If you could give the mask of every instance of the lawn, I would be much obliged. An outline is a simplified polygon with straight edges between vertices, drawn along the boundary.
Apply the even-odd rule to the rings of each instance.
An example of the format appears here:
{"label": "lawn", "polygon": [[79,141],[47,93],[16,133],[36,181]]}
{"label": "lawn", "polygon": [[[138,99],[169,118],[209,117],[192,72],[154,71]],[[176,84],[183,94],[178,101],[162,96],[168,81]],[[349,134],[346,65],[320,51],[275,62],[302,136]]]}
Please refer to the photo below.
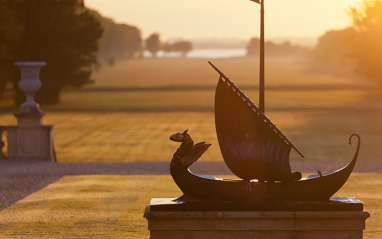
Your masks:
{"label": "lawn", "polygon": [[[112,67],[106,66],[92,76],[96,80],[96,84],[80,90],[63,91],[61,104],[42,107],[45,112],[44,123],[54,125],[53,134],[58,162],[91,162],[168,161],[178,145],[167,139],[172,133],[189,129],[194,141],[206,141],[213,144],[201,160],[214,161],[222,161],[216,137],[213,114],[215,87],[219,76],[208,64],[206,59],[143,59],[121,62]],[[271,58],[267,60],[266,83],[266,114],[306,156],[308,160],[349,160],[354,150],[347,145],[347,137],[354,132],[361,134],[362,142],[360,160],[378,160],[377,156],[382,154],[381,142],[382,126],[381,120],[382,106],[378,93],[366,82],[344,72],[334,72],[323,71],[314,73],[304,62],[302,58]],[[258,102],[257,81],[257,58],[233,58],[231,59],[215,59],[214,63],[232,80],[256,103]],[[2,125],[16,124],[16,119],[9,110],[0,113]],[[292,153],[292,160],[299,160],[298,156]]]}
{"label": "lawn", "polygon": [[[223,161],[216,137],[214,122],[214,116],[212,112],[54,112],[46,115],[44,119],[45,123],[54,125],[54,143],[57,156],[59,162],[118,162],[141,161],[169,161],[179,145],[169,140],[169,136],[173,133],[188,129],[195,142],[205,141],[213,144],[200,160],[207,161]],[[315,111],[270,111],[269,115],[275,123],[305,155],[307,160],[341,160],[348,161],[352,158],[355,148],[348,145],[348,138],[351,133],[358,132],[362,138],[361,151],[359,161],[376,161],[382,153],[382,149],[379,145],[381,141],[382,129],[380,120],[382,116],[380,112],[356,114],[352,111],[339,112]],[[0,116],[1,122],[14,121],[13,116]],[[291,160],[300,160],[297,154],[292,151]]]}
{"label": "lawn", "polygon": [[[67,176],[18,202],[10,207],[0,212],[0,238],[7,238],[132,238],[137,239],[150,237],[147,228],[147,222],[143,217],[145,206],[149,204],[151,198],[159,198],[164,197],[169,198],[181,196],[180,191],[172,180],[170,176]],[[382,238],[382,213],[380,205],[382,198],[382,174],[360,174],[354,173],[345,185],[335,196],[349,196],[356,197],[365,203],[364,210],[371,214],[371,218],[366,220],[366,230],[363,238]]]}

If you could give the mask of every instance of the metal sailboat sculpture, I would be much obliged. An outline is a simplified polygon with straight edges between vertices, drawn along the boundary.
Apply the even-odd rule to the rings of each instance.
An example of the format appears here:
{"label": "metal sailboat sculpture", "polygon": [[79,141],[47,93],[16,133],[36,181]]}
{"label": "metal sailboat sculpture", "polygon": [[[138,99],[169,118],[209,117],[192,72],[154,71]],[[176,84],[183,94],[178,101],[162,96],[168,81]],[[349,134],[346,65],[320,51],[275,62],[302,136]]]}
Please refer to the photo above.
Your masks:
{"label": "metal sailboat sculpture", "polygon": [[188,167],[195,162],[211,145],[203,142],[194,144],[187,130],[170,136],[171,140],[182,143],[178,150],[174,153],[170,166],[170,172],[175,182],[185,195],[181,198],[227,201],[326,201],[344,185],[351,173],[357,160],[360,146],[360,137],[356,134],[352,134],[349,139],[350,144],[353,136],[358,138],[357,148],[353,159],[344,167],[331,173],[312,175],[303,179],[301,173],[297,172],[292,173],[289,161],[289,155],[292,148],[303,157],[302,153],[291,142],[267,117],[264,113],[264,0],[250,0],[261,5],[260,63],[260,95],[260,109],[216,67],[210,62],[211,66],[219,73],[219,81],[216,89],[215,100],[215,119],[217,136],[224,161],[232,172],[241,179],[237,180],[218,179],[214,177],[196,175],[190,172]]}
{"label": "metal sailboat sculpture", "polygon": [[354,158],[344,167],[331,173],[311,175],[306,178],[301,178],[301,173],[297,172],[292,173],[289,161],[289,155],[292,147],[302,156],[301,152],[291,142],[242,91],[231,82],[223,73],[210,63],[213,68],[219,73],[219,82],[217,86],[215,98],[215,114],[216,130],[220,148],[225,162],[232,172],[241,179],[236,180],[220,179],[214,177],[197,175],[189,171],[188,167],[195,162],[207,150],[210,145],[203,142],[198,143],[194,145],[192,140],[187,131],[177,133],[171,136],[171,140],[182,143],[180,147],[175,153],[170,165],[170,172],[175,182],[184,194],[183,198],[226,201],[326,201],[344,185],[351,173],[357,160],[360,146],[360,137],[356,134],[352,134],[349,139],[349,145],[353,136],[359,138]]}

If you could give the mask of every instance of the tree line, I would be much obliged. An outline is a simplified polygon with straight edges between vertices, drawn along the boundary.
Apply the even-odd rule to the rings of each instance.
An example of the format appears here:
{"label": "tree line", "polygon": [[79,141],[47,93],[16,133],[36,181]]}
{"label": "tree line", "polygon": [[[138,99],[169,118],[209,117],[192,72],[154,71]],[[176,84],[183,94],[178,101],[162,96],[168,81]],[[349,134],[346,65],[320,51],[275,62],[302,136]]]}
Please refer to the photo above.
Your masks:
{"label": "tree line", "polygon": [[140,29],[136,27],[125,24],[119,24],[115,22],[112,19],[104,17],[96,11],[92,10],[93,16],[99,21],[101,26],[103,30],[103,33],[101,37],[98,41],[99,48],[97,52],[97,56],[98,60],[102,63],[106,63],[113,64],[115,61],[128,58],[132,58],[136,57],[137,53],[142,52],[142,39]]}
{"label": "tree line", "polygon": [[[305,55],[309,54],[311,50],[307,47],[304,47],[296,45],[292,45],[290,42],[286,41],[282,43],[278,44],[271,41],[266,41],[264,44],[264,48],[267,56],[276,57],[284,56],[299,55]],[[255,37],[251,38],[246,48],[247,50],[247,55],[248,57],[259,56],[260,54],[260,40],[258,37]]]}
{"label": "tree line", "polygon": [[382,0],[364,0],[358,4],[349,8],[347,12],[352,19],[352,25],[342,29],[328,31],[320,37],[314,53],[317,58],[329,63],[345,66],[351,64],[355,66],[356,73],[374,82],[380,91],[382,91],[382,69],[381,65],[382,47]]}
{"label": "tree line", "polygon": [[[15,101],[17,105],[24,101],[24,94],[19,91],[17,84],[20,78],[19,71],[12,64],[16,61],[46,61],[48,66],[41,68],[40,79],[43,85],[36,95],[36,101],[41,104],[50,104],[59,102],[62,89],[79,88],[86,84],[92,83],[91,72],[102,63],[114,64],[116,60],[131,58],[142,57],[145,49],[151,53],[152,57],[156,57],[158,52],[162,50],[166,54],[174,52],[185,57],[193,48],[191,42],[183,40],[162,43],[158,33],[153,33],[147,39],[142,39],[139,28],[125,24],[117,24],[111,19],[103,17],[95,11],[86,8],[83,0],[0,0],[0,93],[3,92],[7,83],[11,83],[15,92]],[[319,40],[314,52],[317,57],[326,61],[339,62],[351,62],[357,66],[357,72],[367,78],[375,81],[382,90],[382,69],[379,64],[379,60],[382,53],[382,0],[364,0],[362,3],[349,9],[349,14],[353,21],[352,25],[344,29],[327,31]],[[266,41],[265,46],[268,56],[278,56],[296,54],[305,54],[309,49],[298,46],[294,46],[287,42],[280,44]],[[247,56],[255,56],[259,54],[259,38],[252,38],[247,47]]]}
{"label": "tree line", "polygon": [[146,49],[151,53],[152,57],[156,57],[157,54],[161,49],[166,55],[172,52],[180,53],[179,54],[179,55],[185,57],[189,51],[190,52],[193,48],[192,44],[190,41],[180,40],[173,42],[168,42],[162,43],[160,39],[160,35],[156,33],[154,33],[147,38],[145,42]]}
{"label": "tree line", "polygon": [[52,104],[60,102],[60,92],[64,89],[79,88],[86,84],[92,83],[91,72],[96,69],[103,63],[113,64],[118,60],[139,57],[143,57],[144,48],[148,50],[155,56],[158,51],[162,49],[166,52],[177,51],[185,55],[192,49],[191,43],[186,41],[177,42],[171,44],[167,43],[162,46],[158,34],[153,34],[143,41],[139,28],[125,24],[117,24],[112,19],[104,17],[97,12],[86,8],[83,0],[0,0],[0,97],[10,82],[15,93],[15,102],[17,106],[25,101],[25,96],[19,89],[17,84],[20,79],[19,70],[12,65],[17,61],[44,61],[48,64],[41,69],[40,76],[42,86],[35,96],[36,102],[43,104]]}

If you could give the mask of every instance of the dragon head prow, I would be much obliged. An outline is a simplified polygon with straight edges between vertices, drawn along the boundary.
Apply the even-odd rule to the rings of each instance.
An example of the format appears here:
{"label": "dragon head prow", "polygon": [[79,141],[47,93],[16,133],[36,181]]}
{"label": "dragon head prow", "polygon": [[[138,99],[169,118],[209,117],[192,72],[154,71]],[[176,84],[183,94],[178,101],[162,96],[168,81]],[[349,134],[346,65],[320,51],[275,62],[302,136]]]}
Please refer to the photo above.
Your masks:
{"label": "dragon head prow", "polygon": [[177,142],[182,142],[187,134],[188,130],[187,128],[187,130],[173,134],[170,136],[170,140]]}
{"label": "dragon head prow", "polygon": [[187,168],[192,164],[197,161],[200,156],[208,149],[211,144],[207,144],[203,141],[194,145],[193,141],[191,137],[188,133],[188,129],[184,131],[176,133],[170,136],[170,140],[177,142],[181,142],[182,143],[175,153],[174,153],[173,157],[171,161],[170,168],[173,168],[178,165]]}

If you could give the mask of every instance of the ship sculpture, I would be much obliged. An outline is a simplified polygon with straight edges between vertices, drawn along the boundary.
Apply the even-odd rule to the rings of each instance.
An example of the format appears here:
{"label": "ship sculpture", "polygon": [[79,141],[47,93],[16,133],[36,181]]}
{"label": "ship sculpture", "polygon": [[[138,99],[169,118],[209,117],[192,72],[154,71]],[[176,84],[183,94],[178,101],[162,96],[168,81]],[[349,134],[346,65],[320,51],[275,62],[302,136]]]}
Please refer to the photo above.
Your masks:
{"label": "ship sculpture", "polygon": [[359,134],[352,134],[349,138],[349,145],[354,137],[358,140],[356,149],[353,159],[344,167],[331,173],[317,174],[302,178],[301,172],[291,172],[289,157],[292,148],[303,157],[303,155],[293,144],[270,120],[235,84],[210,62],[209,63],[219,74],[219,81],[217,85],[215,96],[215,120],[217,136],[223,159],[228,167],[239,179],[235,180],[229,179],[221,179],[210,176],[195,175],[187,168],[192,164],[207,150],[210,145],[203,142],[195,144],[188,133],[188,130],[174,134],[169,139],[182,143],[178,150],[174,153],[170,166],[170,172],[174,180],[183,193],[182,200],[192,200],[247,201],[251,202],[258,201],[262,202],[269,201],[327,201],[344,185],[351,173],[357,161],[361,141]]}

